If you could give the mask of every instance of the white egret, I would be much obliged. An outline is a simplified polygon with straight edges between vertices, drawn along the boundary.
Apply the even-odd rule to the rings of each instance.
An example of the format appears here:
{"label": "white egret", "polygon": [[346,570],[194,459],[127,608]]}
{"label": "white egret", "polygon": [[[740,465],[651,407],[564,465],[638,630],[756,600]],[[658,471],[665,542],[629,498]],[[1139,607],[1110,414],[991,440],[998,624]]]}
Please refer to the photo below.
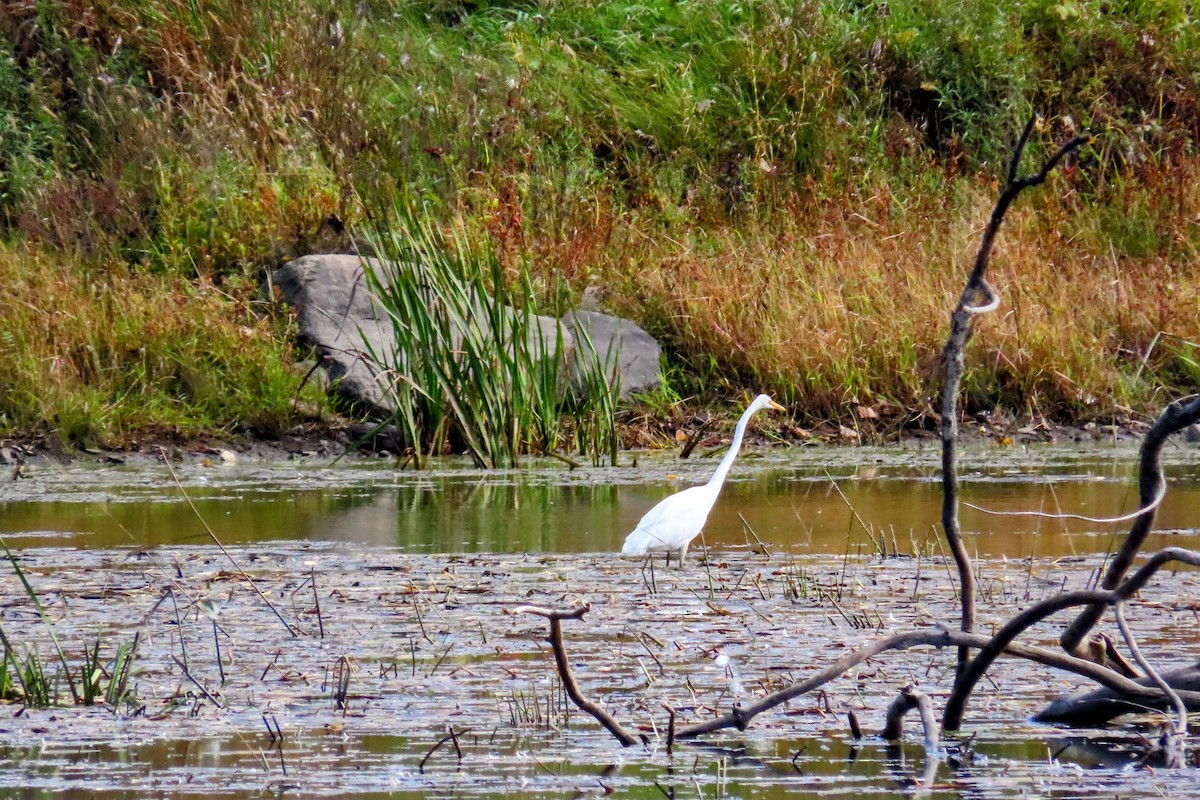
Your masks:
{"label": "white egret", "polygon": [[730,469],[739,452],[751,415],[762,409],[785,410],[765,394],[761,394],[753,401],[740,418],[728,451],[707,484],[686,489],[664,499],[647,512],[626,539],[622,551],[624,556],[637,556],[652,552],[666,552],[668,564],[673,553],[681,567],[690,543],[702,530]]}

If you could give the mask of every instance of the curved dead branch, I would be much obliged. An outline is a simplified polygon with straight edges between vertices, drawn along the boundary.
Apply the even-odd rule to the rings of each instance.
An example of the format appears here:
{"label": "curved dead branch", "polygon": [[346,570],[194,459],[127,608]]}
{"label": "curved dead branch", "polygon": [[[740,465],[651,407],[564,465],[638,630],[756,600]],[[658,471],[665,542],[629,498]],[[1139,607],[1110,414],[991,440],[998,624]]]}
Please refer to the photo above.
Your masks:
{"label": "curved dead branch", "polygon": [[[997,201],[983,236],[972,271],[950,321],[950,333],[943,351],[946,375],[942,396],[941,419],[943,482],[942,525],[947,544],[955,561],[961,585],[961,630],[968,633],[974,630],[976,611],[975,574],[962,537],[958,516],[958,495],[956,443],[958,432],[958,398],[965,369],[964,348],[971,335],[975,317],[999,307],[1000,298],[985,276],[998,231],[1009,206],[1024,189],[1041,184],[1062,159],[1089,140],[1089,136],[1077,136],[1066,143],[1046,161],[1038,172],[1031,175],[1018,176],[1019,164],[1037,118],[1035,114],[1026,124],[1009,164],[1006,183]],[[964,647],[958,651],[958,669],[961,676],[970,657],[969,649]]]}
{"label": "curved dead branch", "polygon": [[969,503],[961,504],[968,508],[990,516],[1017,517],[1035,517],[1042,520],[1074,520],[1100,524],[1114,524],[1133,520],[1152,510],[1157,510],[1166,496],[1167,488],[1164,480],[1160,485],[1160,490],[1147,507],[1140,508],[1136,511],[1114,517],[1093,517],[1072,513],[1055,513],[1033,510],[1000,511]]}
{"label": "curved dead branch", "polygon": [[[1200,421],[1200,395],[1175,401],[1167,406],[1147,433],[1140,450],[1139,491],[1141,513],[1134,522],[1121,548],[1111,561],[1101,585],[1103,589],[1110,590],[1118,586],[1153,526],[1156,505],[1154,501],[1165,485],[1160,459],[1162,448],[1170,436]],[[1061,636],[1060,643],[1064,650],[1075,655],[1082,655],[1081,644],[1103,615],[1104,605],[1091,605],[1078,615]]]}
{"label": "curved dead branch", "polygon": [[1175,722],[1164,736],[1163,750],[1164,766],[1174,769],[1183,767],[1185,762],[1185,744],[1188,731],[1188,710],[1184,702],[1144,657],[1131,630],[1128,625],[1124,613],[1125,602],[1119,602],[1114,605],[1114,615],[1119,628],[1133,657],[1152,682],[1168,697],[1176,713]]}
{"label": "curved dead branch", "polygon": [[567,610],[558,610],[537,606],[524,605],[513,609],[513,613],[530,613],[547,618],[550,622],[550,635],[548,640],[554,654],[559,675],[567,694],[579,709],[589,714],[599,722],[625,747],[643,742],[640,738],[636,737],[624,728],[619,722],[598,705],[585,697],[580,690],[570,667],[563,638],[561,623],[563,619],[581,619],[591,608],[590,604],[586,603],[573,609]]}
{"label": "curved dead branch", "polygon": [[[966,647],[983,651],[995,638],[986,635],[943,629],[926,629],[901,633],[871,642],[844,655],[817,674],[765,697],[749,706],[737,705],[727,714],[683,728],[675,727],[671,742],[696,738],[708,733],[728,729],[745,730],[753,718],[835,680],[857,665],[886,652],[924,646],[937,648]],[[1164,697],[1156,687],[1142,685],[1115,671],[1089,660],[1038,647],[1011,642],[998,655],[1020,658],[1085,677],[1132,700],[1154,701]],[[583,695],[570,669],[560,622],[565,619],[581,619],[591,607],[586,605],[567,610],[558,610],[534,606],[519,606],[512,613],[533,613],[551,620],[550,642],[560,676],[568,695],[578,708],[594,717],[625,747],[644,743],[644,739],[632,734],[610,715]],[[1200,708],[1200,692],[1177,692],[1188,703]],[[1091,601],[1107,593],[1091,592],[1086,599]]]}
{"label": "curved dead branch", "polygon": [[976,685],[999,655],[1004,652],[1019,635],[1030,627],[1060,611],[1077,606],[1103,609],[1108,606],[1123,602],[1145,586],[1153,575],[1165,564],[1174,561],[1200,567],[1200,553],[1180,548],[1168,548],[1154,554],[1130,579],[1114,590],[1083,590],[1064,593],[1035,604],[1011,619],[994,634],[991,639],[959,675],[944,712],[943,725],[947,730],[959,730],[966,702]]}
{"label": "curved dead branch", "polygon": [[929,697],[910,685],[904,687],[888,708],[885,726],[881,734],[882,738],[889,740],[896,740],[901,738],[903,730],[903,718],[912,708],[917,708],[921,719],[927,748],[936,748],[939,741],[939,731]]}

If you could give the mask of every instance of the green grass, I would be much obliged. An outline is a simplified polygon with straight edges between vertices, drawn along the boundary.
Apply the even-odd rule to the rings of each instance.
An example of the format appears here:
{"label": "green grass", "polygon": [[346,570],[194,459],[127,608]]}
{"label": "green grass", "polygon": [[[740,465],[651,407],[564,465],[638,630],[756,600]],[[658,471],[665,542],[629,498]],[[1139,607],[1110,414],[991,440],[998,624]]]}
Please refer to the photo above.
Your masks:
{"label": "green grass", "polygon": [[0,277],[6,289],[0,296],[0,355],[6,362],[6,379],[0,387],[0,431],[41,432],[78,446],[124,446],[140,434],[159,432],[178,436],[251,434],[270,437],[319,413],[327,404],[314,387],[301,387],[302,373],[292,365],[295,358],[288,340],[289,322],[262,314],[256,307],[256,286],[226,280],[224,287],[125,271],[89,275],[73,265],[55,265],[46,258],[20,251],[0,252]]}
{"label": "green grass", "polygon": [[49,638],[58,662],[58,671],[51,676],[37,651],[29,647],[23,660],[17,657],[14,644],[0,626],[0,642],[4,647],[3,664],[0,668],[0,697],[19,699],[25,706],[38,708],[61,704],[60,687],[64,682],[74,704],[91,706],[102,700],[115,711],[123,704],[131,710],[137,706],[136,689],[129,683],[134,674],[138,637],[119,645],[109,666],[101,656],[101,643],[98,638],[92,647],[84,646],[81,664],[75,665],[69,660],[55,628],[27,574],[4,541],[0,538],[0,546],[21,583]]}
{"label": "green grass", "polygon": [[1006,222],[996,266],[1006,276],[1006,315],[982,327],[965,389],[973,405],[1043,410],[1066,418],[1110,416],[1195,386],[1162,350],[1143,368],[1137,355],[1158,334],[1196,341],[1197,177],[1200,173],[1200,30],[1192,4],[1177,0],[895,1],[665,2],[339,4],[322,1],[114,2],[22,5],[0,36],[0,240],[0,355],[17,358],[16,381],[0,383],[0,431],[52,431],[72,443],[116,442],[145,431],[272,433],[297,422],[286,323],[251,301],[252,290],[282,258],[341,247],[397,194],[417,198],[434,223],[491,253],[509,279],[527,272],[528,295],[551,307],[595,284],[607,291],[608,308],[627,313],[665,341],[676,394],[717,402],[749,389],[769,389],[813,418],[844,418],[857,404],[894,403],[918,414],[930,398],[948,291],[954,293],[1016,133],[1032,109],[1047,115],[1028,153],[1035,160],[1077,129],[1093,128],[1098,138]]}

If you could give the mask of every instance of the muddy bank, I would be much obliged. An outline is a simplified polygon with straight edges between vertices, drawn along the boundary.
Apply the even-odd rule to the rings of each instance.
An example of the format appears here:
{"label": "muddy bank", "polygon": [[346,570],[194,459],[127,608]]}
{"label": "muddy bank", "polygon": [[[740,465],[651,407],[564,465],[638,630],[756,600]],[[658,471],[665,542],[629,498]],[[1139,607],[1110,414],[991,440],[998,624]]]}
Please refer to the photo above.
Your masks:
{"label": "muddy bank", "polygon": [[[125,464],[136,466],[162,462],[166,457],[175,462],[234,461],[265,462],[302,459],[315,460],[348,457],[397,458],[405,451],[399,431],[392,426],[337,420],[326,423],[301,426],[277,437],[238,436],[234,437],[184,438],[168,433],[148,435],[120,448],[75,448],[48,434],[0,436],[0,469],[10,468],[17,475],[21,464],[68,463]],[[1133,420],[1118,424],[1061,425],[1041,420],[1020,420],[997,414],[981,414],[962,420],[959,439],[964,445],[991,443],[1004,447],[1012,445],[1099,442],[1123,445],[1139,442],[1152,421]],[[831,421],[807,428],[791,423],[758,422],[748,438],[749,445],[761,447],[802,447],[882,445],[924,447],[941,440],[932,417],[921,425],[889,430],[867,425],[854,429]],[[641,449],[681,449],[689,434],[702,426],[713,428],[699,441],[700,449],[719,447],[728,440],[728,428],[736,418],[715,423],[706,412],[669,418],[632,415],[621,425],[621,438],[632,457]],[[1200,430],[1194,426],[1180,438],[1189,443],[1200,444]]]}

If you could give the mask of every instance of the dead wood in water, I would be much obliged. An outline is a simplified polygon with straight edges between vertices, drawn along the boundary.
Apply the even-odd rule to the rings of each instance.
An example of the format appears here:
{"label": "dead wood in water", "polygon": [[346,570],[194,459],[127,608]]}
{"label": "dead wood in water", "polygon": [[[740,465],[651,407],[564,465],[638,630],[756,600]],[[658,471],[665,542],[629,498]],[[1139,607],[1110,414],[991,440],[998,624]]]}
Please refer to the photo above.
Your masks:
{"label": "dead wood in water", "polygon": [[537,606],[524,605],[513,609],[513,613],[530,613],[547,618],[550,622],[550,635],[548,640],[554,654],[559,675],[567,694],[579,709],[589,714],[603,725],[623,746],[629,746],[643,742],[640,738],[636,737],[624,728],[618,721],[596,704],[585,697],[578,686],[568,660],[563,639],[561,623],[563,619],[581,619],[591,608],[590,603],[568,610],[558,610]]}
{"label": "dead wood in water", "polygon": [[[1139,480],[1139,507],[1143,511],[1134,521],[1120,549],[1114,556],[1103,579],[1102,588],[1112,590],[1118,586],[1152,528],[1159,497],[1165,489],[1165,480],[1160,462],[1161,449],[1170,436],[1200,421],[1200,395],[1187,399],[1178,400],[1167,406],[1147,433],[1140,451]],[[1063,633],[1060,642],[1065,651],[1082,656],[1084,639],[1100,620],[1104,610],[1104,605],[1092,605],[1085,609]]]}
{"label": "dead wood in water", "polygon": [[[918,647],[969,647],[983,652],[995,637],[940,628],[933,628],[899,633],[869,643],[849,652],[817,674],[773,693],[748,706],[737,704],[727,714],[683,728],[675,727],[673,741],[693,739],[712,732],[731,729],[744,730],[756,716],[816,690],[870,659],[888,652],[906,650]],[[1163,697],[1157,688],[1137,683],[1118,672],[1088,660],[1034,646],[1011,642],[994,654],[1018,658],[1085,677],[1132,701],[1149,702]],[[565,619],[582,619],[591,606],[585,605],[571,609],[554,609],[520,605],[512,613],[533,613],[551,620],[550,643],[565,686],[573,702],[600,722],[625,746],[643,743],[642,739],[631,734],[610,715],[584,696],[569,667],[570,659],[562,633],[561,621]],[[1179,692],[1190,706],[1200,708],[1200,692]],[[1093,592],[1084,598],[1075,598],[1077,603],[1094,601]]]}
{"label": "dead wood in water", "polygon": [[887,740],[898,740],[902,737],[903,719],[907,712],[914,708],[918,709],[925,736],[925,743],[928,748],[936,748],[939,740],[939,730],[934,714],[931,701],[926,694],[909,685],[903,688],[889,707],[887,713],[885,726],[881,736]]}
{"label": "dead wood in water", "polygon": [[1087,590],[1064,593],[1036,604],[1017,615],[999,629],[987,644],[959,675],[944,712],[943,725],[948,730],[957,730],[961,724],[965,704],[974,687],[987,671],[994,660],[1024,631],[1061,610],[1077,606],[1102,607],[1123,603],[1147,585],[1151,577],[1164,565],[1173,561],[1200,567],[1200,553],[1180,548],[1168,548],[1155,554],[1132,577],[1115,590]]}

